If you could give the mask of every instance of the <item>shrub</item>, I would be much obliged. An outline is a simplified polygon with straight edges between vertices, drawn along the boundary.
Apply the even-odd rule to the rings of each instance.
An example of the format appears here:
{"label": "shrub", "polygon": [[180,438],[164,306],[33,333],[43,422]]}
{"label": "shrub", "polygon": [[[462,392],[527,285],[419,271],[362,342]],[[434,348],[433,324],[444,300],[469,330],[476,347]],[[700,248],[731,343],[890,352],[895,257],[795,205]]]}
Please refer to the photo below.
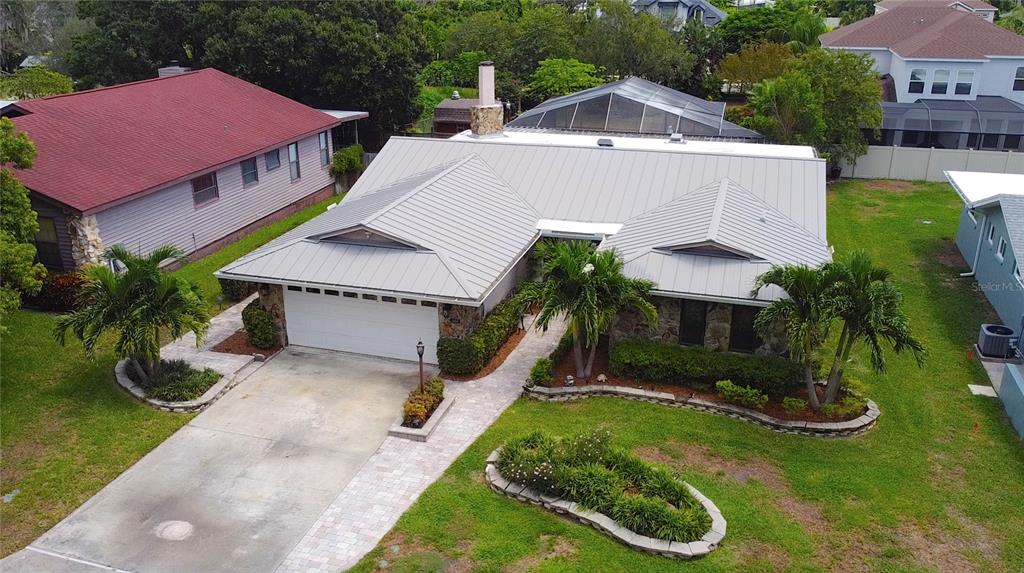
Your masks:
{"label": "shrub", "polygon": [[710,385],[719,380],[728,379],[739,385],[753,388],[765,393],[777,395],[787,390],[800,387],[802,374],[801,366],[793,361],[779,357],[712,352],[701,348],[688,348],[672,344],[643,341],[624,341],[612,346],[610,353],[610,370],[618,376],[659,383],[677,384],[681,383]]}
{"label": "shrub", "polygon": [[547,357],[540,357],[531,368],[528,379],[532,383],[539,386],[548,387],[552,387],[554,380],[553,365],[551,359]]}
{"label": "shrub", "polygon": [[792,415],[798,415],[807,411],[808,403],[806,400],[792,397],[787,397],[783,399],[782,404],[783,409],[788,413]]}
{"label": "shrub", "polygon": [[26,297],[26,303],[42,310],[52,312],[68,312],[78,309],[78,296],[85,281],[80,273],[72,273],[50,273],[44,278],[42,286],[38,294]]}
{"label": "shrub", "polygon": [[515,301],[508,299],[496,305],[492,310],[466,338],[443,337],[439,339],[437,349],[438,362],[442,372],[447,374],[464,375],[474,374],[486,365],[508,339],[519,327],[521,314]]}
{"label": "shrub", "polygon": [[658,497],[649,497],[637,495],[621,495],[611,509],[610,517],[622,526],[640,534],[660,539],[698,539],[710,528],[710,518],[704,510],[679,510],[670,506],[666,501]]}
{"label": "shrub", "polygon": [[148,397],[169,402],[178,402],[191,400],[199,398],[220,379],[220,374],[209,368],[198,370],[191,367],[185,360],[162,360],[159,378],[149,383],[143,383],[134,368],[130,366],[126,369],[129,378],[144,388]]}
{"label": "shrub", "polygon": [[361,173],[364,167],[363,162],[364,148],[359,144],[353,144],[338,150],[333,154],[330,171],[332,175],[338,176],[340,175]]}
{"label": "shrub", "polygon": [[833,415],[840,417],[852,417],[861,414],[867,406],[867,400],[862,396],[854,394],[847,394],[837,403],[832,405],[834,409]]}
{"label": "shrub", "polygon": [[572,465],[579,465],[601,463],[606,461],[610,452],[610,446],[611,432],[605,429],[596,429],[569,439],[563,440],[558,454],[563,462]]}
{"label": "shrub", "polygon": [[725,401],[749,408],[758,409],[762,409],[766,404],[768,400],[768,396],[756,389],[737,385],[728,380],[721,380],[716,383],[716,389]]}
{"label": "shrub", "polygon": [[444,384],[440,378],[433,377],[424,383],[422,392],[418,386],[410,392],[403,406],[403,420],[402,425],[407,427],[418,428],[422,427],[443,400]]}
{"label": "shrub", "polygon": [[243,325],[247,333],[249,342],[258,348],[271,348],[278,344],[279,340],[278,326],[271,315],[260,303],[258,298],[246,305],[242,312]]}
{"label": "shrub", "polygon": [[585,508],[605,513],[610,513],[612,507],[625,488],[625,483],[617,473],[610,469],[595,463],[589,463],[578,467],[570,466],[566,469],[563,477],[564,483],[563,489],[566,495]]}
{"label": "shrub", "polygon": [[257,285],[252,282],[218,278],[218,281],[220,285],[222,293],[227,300],[235,302],[239,302],[243,300],[251,294],[256,291]]}

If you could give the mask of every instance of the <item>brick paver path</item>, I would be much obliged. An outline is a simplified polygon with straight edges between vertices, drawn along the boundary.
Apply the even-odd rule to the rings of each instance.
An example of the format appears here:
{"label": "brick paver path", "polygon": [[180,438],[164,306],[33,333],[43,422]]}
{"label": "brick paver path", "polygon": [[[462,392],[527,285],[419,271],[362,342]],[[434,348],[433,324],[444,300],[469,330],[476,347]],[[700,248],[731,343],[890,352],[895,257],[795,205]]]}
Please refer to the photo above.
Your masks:
{"label": "brick paver path", "polygon": [[212,318],[206,337],[201,345],[197,349],[194,334],[188,333],[161,348],[161,358],[165,360],[182,359],[197,369],[210,368],[225,376],[232,375],[253,361],[251,356],[218,352],[214,352],[212,348],[239,330],[243,328],[241,313],[244,308],[255,296],[255,294],[218,314]]}
{"label": "brick paver path", "polygon": [[544,333],[531,329],[502,365],[490,375],[473,382],[448,382],[446,393],[456,397],[454,404],[426,443],[388,437],[311,528],[278,568],[277,573],[337,572],[350,568],[376,545],[425,489],[520,395],[523,383],[536,359],[549,353],[556,345],[564,330],[563,324]]}

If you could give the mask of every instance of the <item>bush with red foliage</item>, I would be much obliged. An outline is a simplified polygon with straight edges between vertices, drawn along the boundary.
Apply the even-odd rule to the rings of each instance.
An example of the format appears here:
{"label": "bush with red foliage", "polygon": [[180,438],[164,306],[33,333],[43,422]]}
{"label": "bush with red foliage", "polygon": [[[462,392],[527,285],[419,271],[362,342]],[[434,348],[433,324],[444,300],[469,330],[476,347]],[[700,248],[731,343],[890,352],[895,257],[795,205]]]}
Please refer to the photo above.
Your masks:
{"label": "bush with red foliage", "polygon": [[37,295],[26,297],[25,302],[29,305],[44,311],[57,312],[67,312],[77,309],[78,303],[78,296],[85,281],[81,274],[72,272],[73,273],[51,273],[44,279],[42,287]]}

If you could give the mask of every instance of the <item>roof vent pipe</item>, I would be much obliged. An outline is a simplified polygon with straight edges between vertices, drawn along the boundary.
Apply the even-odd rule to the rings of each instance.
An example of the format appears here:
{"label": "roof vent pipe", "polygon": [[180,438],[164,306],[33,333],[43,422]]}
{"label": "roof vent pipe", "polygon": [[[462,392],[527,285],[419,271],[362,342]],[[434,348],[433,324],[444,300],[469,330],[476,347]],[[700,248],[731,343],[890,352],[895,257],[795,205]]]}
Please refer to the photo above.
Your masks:
{"label": "roof vent pipe", "polygon": [[669,137],[669,143],[685,143],[682,133],[672,133]]}
{"label": "roof vent pipe", "polygon": [[601,138],[597,140],[597,145],[601,147],[614,147],[614,142],[610,139],[605,138]]}

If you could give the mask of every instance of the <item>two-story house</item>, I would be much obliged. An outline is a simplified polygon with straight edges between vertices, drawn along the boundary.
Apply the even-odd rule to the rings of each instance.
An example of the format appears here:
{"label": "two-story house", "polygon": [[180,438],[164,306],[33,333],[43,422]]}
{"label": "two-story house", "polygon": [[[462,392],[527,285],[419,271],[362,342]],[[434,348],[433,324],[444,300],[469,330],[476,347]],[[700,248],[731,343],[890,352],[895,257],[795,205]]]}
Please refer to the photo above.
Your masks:
{"label": "two-story house", "polygon": [[675,22],[677,27],[680,27],[688,21],[693,19],[697,19],[706,25],[711,26],[719,24],[726,18],[727,14],[707,0],[634,0],[632,4],[635,10],[648,13]]}
{"label": "two-story house", "polygon": [[881,77],[885,94],[882,144],[912,147],[973,148],[1000,150],[1024,150],[1024,38],[997,26],[972,13],[944,6],[922,6],[912,3],[906,6],[894,6],[875,15],[820,36],[822,47],[870,54]]}
{"label": "two-story house", "polygon": [[989,22],[994,22],[998,9],[982,0],[883,0],[875,4],[875,15],[899,7],[946,7],[978,16]]}
{"label": "two-story house", "polygon": [[332,149],[332,129],[367,116],[366,112],[325,113],[216,70],[206,69],[120,85],[14,103],[1,111],[36,144],[37,156],[33,167],[16,173],[28,190],[41,227],[36,242],[39,261],[54,271],[66,271],[99,261],[104,248],[119,244],[144,254],[167,243],[199,256],[253,229],[335,193],[335,182],[329,171]]}

